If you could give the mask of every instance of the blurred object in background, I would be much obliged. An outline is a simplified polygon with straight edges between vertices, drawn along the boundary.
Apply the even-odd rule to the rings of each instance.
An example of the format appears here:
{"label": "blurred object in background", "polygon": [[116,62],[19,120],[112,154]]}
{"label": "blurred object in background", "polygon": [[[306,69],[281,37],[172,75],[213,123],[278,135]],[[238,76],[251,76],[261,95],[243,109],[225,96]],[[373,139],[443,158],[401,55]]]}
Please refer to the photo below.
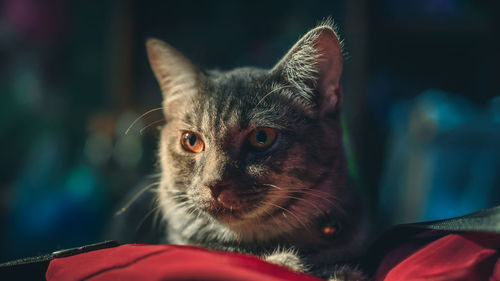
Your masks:
{"label": "blurred object in background", "polygon": [[107,208],[108,200],[108,191],[104,189],[99,179],[91,167],[83,163],[79,163],[75,166],[67,167],[65,159],[68,150],[63,138],[56,136],[47,136],[39,138],[36,144],[32,146],[31,150],[26,158],[18,179],[10,187],[10,211],[6,221],[7,229],[3,243],[4,253],[10,253],[10,255],[23,256],[32,254],[32,248],[42,252],[49,252],[53,250],[54,245],[77,245],[83,241],[87,241],[98,238],[99,228],[103,225],[105,219],[102,215]]}
{"label": "blurred object in background", "polygon": [[117,202],[135,183],[154,171],[155,126],[142,129],[154,121],[162,120],[161,115],[151,114],[135,123],[129,134],[125,135],[128,126],[143,112],[156,105],[152,102],[139,100],[132,102],[132,51],[122,46],[133,46],[131,39],[134,33],[129,27],[133,17],[126,13],[133,10],[124,3],[113,8],[111,1],[62,1],[6,0],[0,2],[0,91],[1,95],[0,112],[1,159],[0,164],[0,261],[49,252],[59,249],[87,244],[101,240],[101,233]]}
{"label": "blurred object in background", "polygon": [[458,216],[500,204],[500,123],[495,117],[499,113],[498,98],[492,99],[490,107],[477,108],[464,98],[437,90],[429,90],[412,99],[395,104],[391,110],[390,134],[387,143],[387,157],[380,188],[379,205],[385,219],[391,224],[440,219]]}

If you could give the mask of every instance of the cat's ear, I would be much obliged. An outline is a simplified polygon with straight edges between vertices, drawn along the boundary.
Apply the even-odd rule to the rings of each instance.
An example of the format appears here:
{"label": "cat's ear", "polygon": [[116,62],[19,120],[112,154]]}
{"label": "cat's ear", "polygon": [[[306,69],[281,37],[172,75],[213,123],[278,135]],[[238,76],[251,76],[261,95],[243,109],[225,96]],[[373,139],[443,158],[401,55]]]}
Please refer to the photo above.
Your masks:
{"label": "cat's ear", "polygon": [[313,108],[321,115],[334,111],[339,109],[342,102],[341,85],[342,59],[342,50],[341,43],[334,29],[330,23],[325,23],[311,30],[298,41],[279,62],[275,65],[271,71],[276,73],[297,89],[298,94],[305,104]]}
{"label": "cat's ear", "polygon": [[162,91],[164,98],[164,104],[168,100],[175,99],[180,96],[190,94],[196,87],[198,72],[191,62],[178,51],[174,48],[166,43],[158,39],[147,39],[146,44],[147,52],[150,64]]}

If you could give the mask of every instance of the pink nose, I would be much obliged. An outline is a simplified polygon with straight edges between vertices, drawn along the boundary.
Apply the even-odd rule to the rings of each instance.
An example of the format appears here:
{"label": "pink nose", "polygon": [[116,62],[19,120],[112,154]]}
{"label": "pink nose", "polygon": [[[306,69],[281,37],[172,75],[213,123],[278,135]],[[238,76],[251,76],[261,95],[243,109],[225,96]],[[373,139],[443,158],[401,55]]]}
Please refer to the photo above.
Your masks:
{"label": "pink nose", "polygon": [[237,210],[242,208],[243,206],[241,198],[241,194],[238,194],[234,188],[233,182],[223,182],[210,186],[211,193],[213,198],[223,207],[228,209]]}
{"label": "pink nose", "polygon": [[241,199],[238,196],[231,188],[227,188],[222,190],[221,190],[218,195],[213,197],[222,205],[222,206],[229,209],[236,210],[240,209],[243,207]]}

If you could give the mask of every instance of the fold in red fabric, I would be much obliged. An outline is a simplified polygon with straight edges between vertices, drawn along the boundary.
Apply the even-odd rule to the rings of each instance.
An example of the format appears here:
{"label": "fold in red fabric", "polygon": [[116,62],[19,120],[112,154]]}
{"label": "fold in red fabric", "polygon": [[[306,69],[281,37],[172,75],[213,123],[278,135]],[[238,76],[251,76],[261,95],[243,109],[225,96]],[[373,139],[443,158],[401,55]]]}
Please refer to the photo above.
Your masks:
{"label": "fold in red fabric", "polygon": [[52,260],[46,273],[47,281],[64,280],[148,280],[222,280],[245,281],[249,280],[270,281],[299,280],[308,281],[320,281],[321,279],[266,262],[254,256],[227,252],[213,251],[191,246],[165,245],[124,245],[113,248],[104,249]]}
{"label": "fold in red fabric", "polygon": [[429,243],[422,240],[415,239],[408,243],[404,244],[387,254],[379,265],[375,280],[377,281],[422,280],[437,280],[500,281],[500,262],[499,258],[500,248],[500,235],[483,233],[462,233],[460,234],[450,234]]}

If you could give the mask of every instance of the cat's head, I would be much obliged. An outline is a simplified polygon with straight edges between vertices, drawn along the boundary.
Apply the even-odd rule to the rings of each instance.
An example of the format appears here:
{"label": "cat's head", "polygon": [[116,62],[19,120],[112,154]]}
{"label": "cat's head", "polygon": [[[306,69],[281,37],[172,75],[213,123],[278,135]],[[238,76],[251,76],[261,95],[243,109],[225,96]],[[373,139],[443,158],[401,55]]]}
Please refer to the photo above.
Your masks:
{"label": "cat's head", "polygon": [[190,212],[213,219],[232,230],[244,239],[265,239],[314,224],[314,219],[331,210],[339,219],[345,215],[343,203],[349,198],[350,191],[346,186],[346,167],[343,153],[339,113],[342,99],[341,91],[342,54],[341,43],[331,25],[325,24],[315,28],[302,37],[272,69],[240,68],[229,71],[202,71],[171,46],[157,39],[147,40],[147,49],[150,62],[163,94],[163,104],[166,123],[161,133],[160,152],[162,172],[162,184],[160,188],[160,205],[164,201]]}

